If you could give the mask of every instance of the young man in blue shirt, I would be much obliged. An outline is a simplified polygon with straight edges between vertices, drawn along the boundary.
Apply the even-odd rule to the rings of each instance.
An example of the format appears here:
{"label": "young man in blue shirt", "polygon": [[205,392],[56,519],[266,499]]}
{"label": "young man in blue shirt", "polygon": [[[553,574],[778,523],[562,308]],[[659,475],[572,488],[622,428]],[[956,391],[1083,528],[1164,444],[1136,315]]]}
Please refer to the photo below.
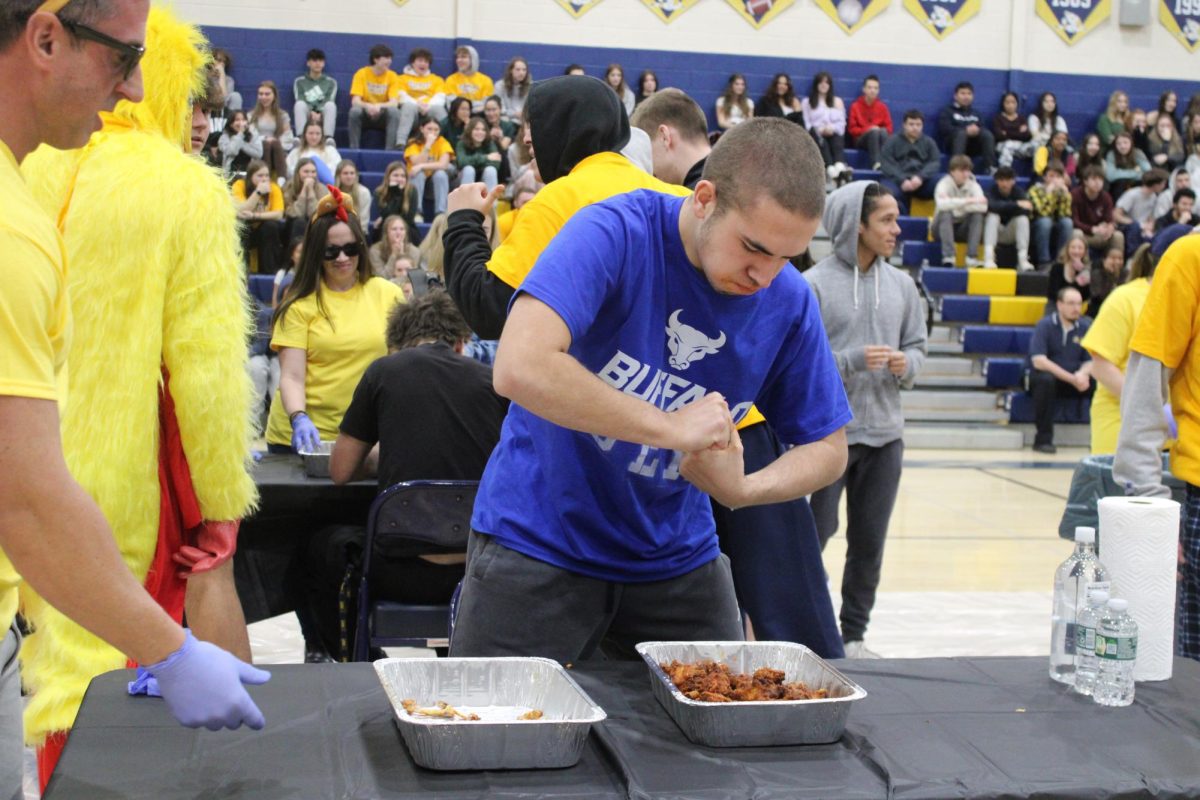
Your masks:
{"label": "young man in blue shirt", "polygon": [[[741,639],[742,629],[727,560],[719,553],[708,495],[730,508],[783,501],[807,494],[840,476],[846,464],[845,426],[851,415],[811,291],[787,260],[806,249],[819,223],[824,200],[824,166],[812,138],[784,120],[756,118],[728,132],[711,154],[693,196],[683,198],[641,190],[614,197],[579,211],[545,250],[514,298],[493,373],[497,391],[513,400],[500,441],[486,468],[475,507],[467,570],[451,651],[460,656],[537,655],[568,662],[592,656],[598,648],[613,657],[633,657],[633,644],[650,639]],[[746,476],[736,422],[756,403],[791,450],[763,469]],[[485,213],[492,197],[481,194],[475,202]]]}

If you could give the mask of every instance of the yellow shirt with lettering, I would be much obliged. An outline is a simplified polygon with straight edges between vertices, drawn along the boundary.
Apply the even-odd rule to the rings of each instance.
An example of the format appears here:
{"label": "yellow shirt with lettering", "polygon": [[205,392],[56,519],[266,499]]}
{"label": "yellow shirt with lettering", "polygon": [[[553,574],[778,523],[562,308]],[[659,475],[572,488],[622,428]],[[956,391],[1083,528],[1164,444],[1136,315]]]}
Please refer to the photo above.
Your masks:
{"label": "yellow shirt with lettering", "polygon": [[350,93],[352,97],[357,95],[363,102],[378,104],[387,102],[395,98],[401,90],[400,76],[395,72],[389,69],[381,75],[376,74],[372,67],[368,66],[358,69],[353,77]]}
{"label": "yellow shirt with lettering", "polygon": [[443,78],[432,73],[421,76],[406,73],[399,75],[399,85],[402,91],[415,101],[420,102],[428,102],[433,99],[435,95],[444,94],[445,90]]}
{"label": "yellow shirt with lettering", "polygon": [[[1150,289],[1150,282],[1143,278],[1117,287],[1104,302],[1099,313],[1080,344],[1094,356],[1100,356],[1112,363],[1124,374],[1130,351],[1130,344],[1140,315]],[[1093,454],[1115,454],[1120,427],[1120,399],[1098,381],[1091,405],[1090,416],[1091,450]]]}
{"label": "yellow shirt with lettering", "polygon": [[444,80],[444,91],[447,96],[462,97],[469,99],[473,103],[482,102],[494,94],[494,84],[491,78],[481,72],[477,71],[469,76],[457,71]]}
{"label": "yellow shirt with lettering", "polygon": [[[72,328],[66,277],[66,256],[63,241],[53,222],[36,202],[20,173],[17,161],[7,146],[0,140],[0,196],[4,199],[5,213],[0,216],[0,251],[3,255],[3,273],[0,279],[0,395],[55,401],[62,407],[66,398],[66,356],[69,348]],[[0,550],[0,636],[11,624],[18,606],[17,587],[21,579],[7,556]]]}

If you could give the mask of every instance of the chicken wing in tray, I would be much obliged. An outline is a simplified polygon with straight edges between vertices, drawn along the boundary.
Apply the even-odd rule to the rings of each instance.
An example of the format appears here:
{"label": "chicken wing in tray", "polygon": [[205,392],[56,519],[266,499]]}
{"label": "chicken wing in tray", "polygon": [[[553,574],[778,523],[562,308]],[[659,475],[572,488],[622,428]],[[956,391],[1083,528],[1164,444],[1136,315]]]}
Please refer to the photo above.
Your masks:
{"label": "chicken wing in tray", "polygon": [[763,667],[751,674],[735,673],[726,665],[707,660],[688,665],[675,660],[660,666],[676,687],[689,699],[705,702],[744,702],[782,700],[806,700],[827,698],[828,693],[826,689],[811,690],[802,682],[785,682],[786,677],[784,671]]}

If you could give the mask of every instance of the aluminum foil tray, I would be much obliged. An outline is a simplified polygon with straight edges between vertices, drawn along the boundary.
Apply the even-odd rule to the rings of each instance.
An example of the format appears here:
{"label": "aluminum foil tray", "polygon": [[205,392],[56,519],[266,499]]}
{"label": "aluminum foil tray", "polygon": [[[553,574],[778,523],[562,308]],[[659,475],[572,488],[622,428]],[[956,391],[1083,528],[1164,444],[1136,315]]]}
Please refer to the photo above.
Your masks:
{"label": "aluminum foil tray", "polygon": [[[592,724],[605,720],[606,715],[556,661],[540,658],[396,658],[374,661],[374,666],[395,713],[399,730],[416,764],[433,770],[525,769],[570,767],[579,761]],[[447,720],[408,715],[401,702],[411,698],[424,708],[441,700],[466,713],[477,713],[480,721]],[[518,717],[534,708],[543,712],[542,719],[522,721]]]}
{"label": "aluminum foil tray", "polygon": [[300,451],[305,472],[308,477],[325,478],[330,477],[330,458],[334,442],[322,441],[315,451]]}
{"label": "aluminum foil tray", "polygon": [[[763,746],[832,743],[841,737],[853,702],[867,696],[865,691],[803,645],[785,642],[643,642],[635,647],[649,667],[652,690],[659,702],[691,742],[712,747]],[[686,664],[706,660],[727,664],[735,672],[753,673],[757,668],[768,667],[785,671],[787,682],[802,681],[812,689],[828,689],[830,698],[818,700],[714,703],[688,699],[673,684],[659,665],[676,660]]]}

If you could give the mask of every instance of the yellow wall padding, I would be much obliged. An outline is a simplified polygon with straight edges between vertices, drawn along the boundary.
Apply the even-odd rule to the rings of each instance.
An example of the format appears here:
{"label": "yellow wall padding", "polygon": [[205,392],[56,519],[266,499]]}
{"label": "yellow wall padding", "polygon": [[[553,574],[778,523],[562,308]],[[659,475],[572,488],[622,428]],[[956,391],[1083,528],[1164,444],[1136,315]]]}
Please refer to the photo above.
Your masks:
{"label": "yellow wall padding", "polygon": [[1035,297],[993,297],[990,304],[989,323],[997,325],[1035,325],[1045,314],[1046,299]]}
{"label": "yellow wall padding", "polygon": [[984,295],[996,297],[1005,296],[1014,296],[1016,292],[1016,271],[1007,269],[986,269],[974,268],[969,270],[967,293],[973,295]]}

